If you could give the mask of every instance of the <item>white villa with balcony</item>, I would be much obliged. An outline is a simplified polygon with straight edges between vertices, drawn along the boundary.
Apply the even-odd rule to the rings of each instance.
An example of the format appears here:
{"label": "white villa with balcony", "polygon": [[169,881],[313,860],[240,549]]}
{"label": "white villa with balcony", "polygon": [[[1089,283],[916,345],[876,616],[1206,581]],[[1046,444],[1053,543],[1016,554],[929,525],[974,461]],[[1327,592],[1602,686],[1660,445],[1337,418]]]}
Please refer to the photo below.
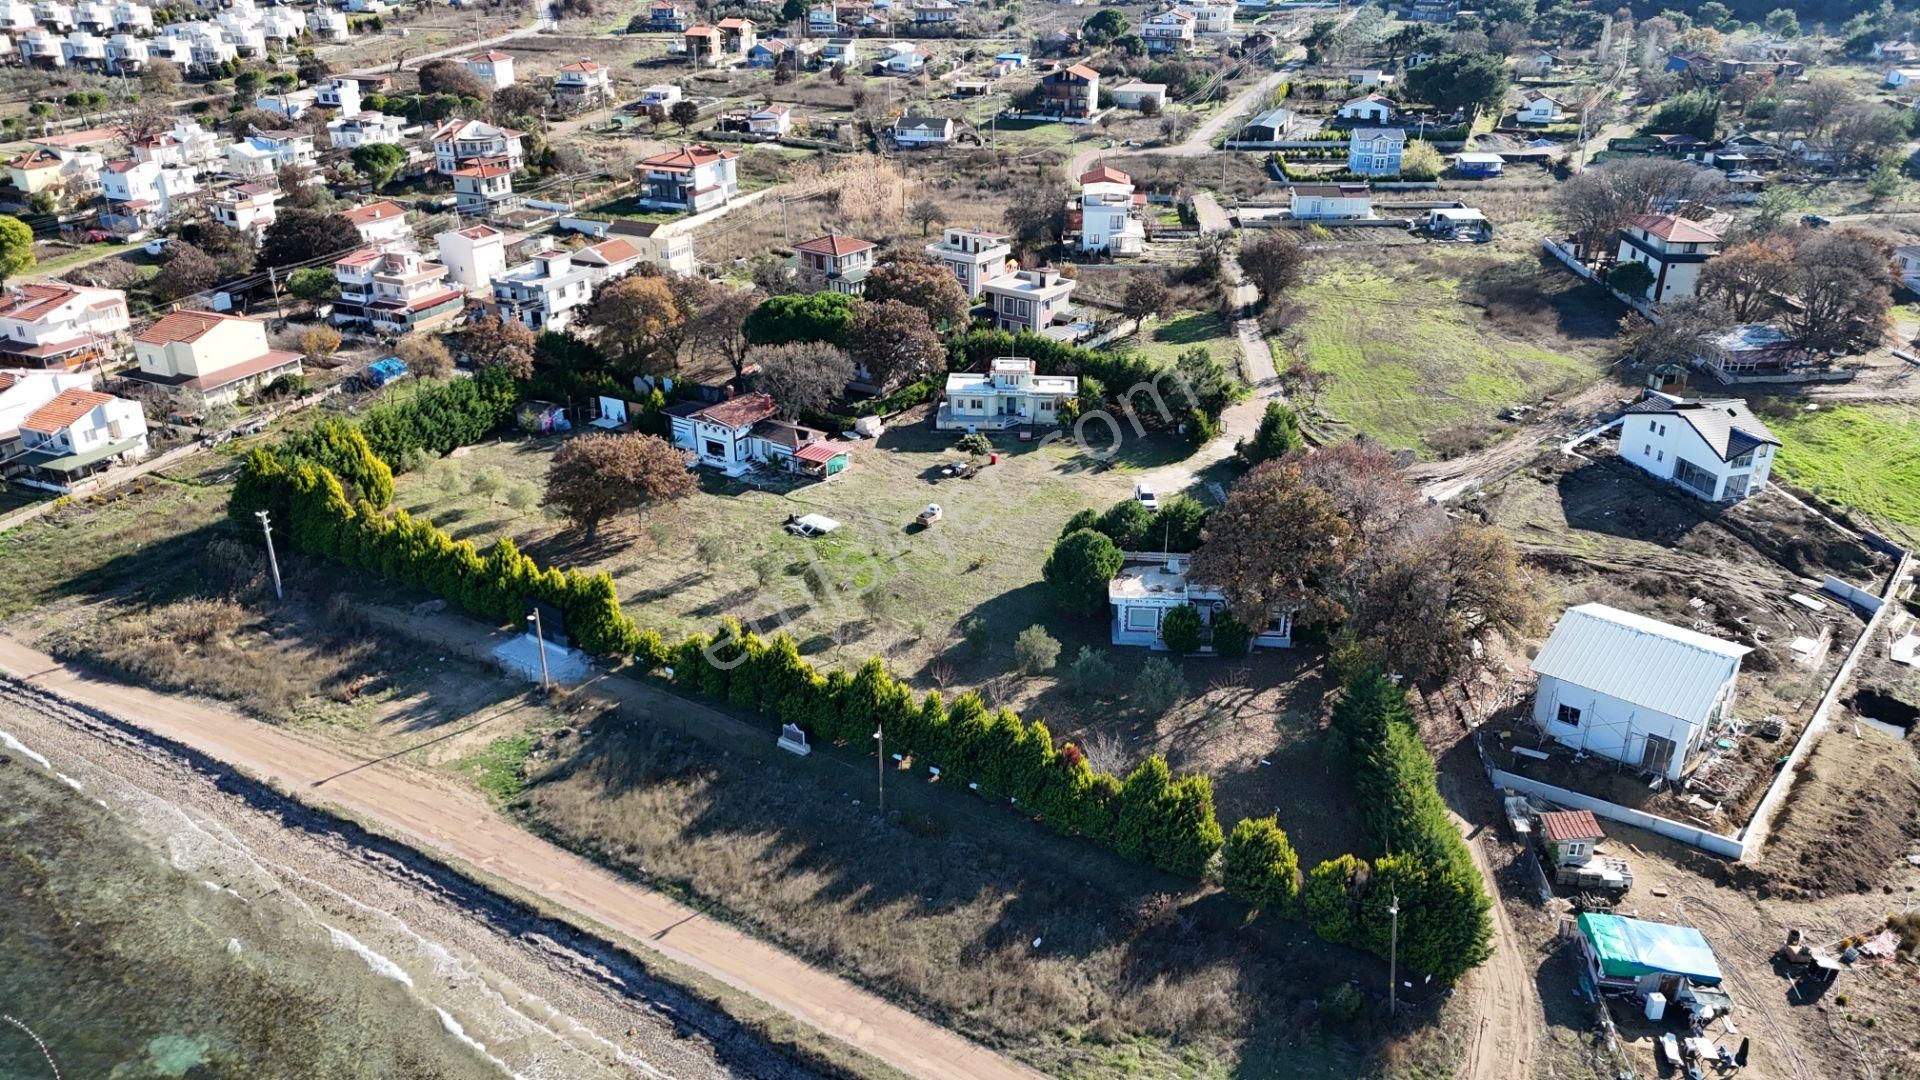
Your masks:
{"label": "white villa with balcony", "polygon": [[1070,298],[1078,282],[1062,276],[1052,266],[1027,270],[1020,270],[987,280],[983,289],[992,308],[994,327],[1016,333],[1022,331],[1041,333],[1058,321],[1065,321],[1071,313]]}
{"label": "white villa with balcony", "polygon": [[1077,376],[1044,376],[1036,373],[1034,360],[1021,357],[1003,357],[992,360],[987,373],[953,373],[946,378],[945,399],[936,416],[936,428],[943,430],[998,430],[1029,426],[1053,426],[1058,423],[1060,406],[1079,392]]}
{"label": "white villa with balcony", "polygon": [[925,245],[927,254],[947,268],[971,298],[976,300],[984,293],[987,280],[1006,276],[1011,252],[1009,234],[967,228],[946,228],[942,241]]}
{"label": "white villa with balcony", "polygon": [[571,322],[572,312],[590,301],[596,281],[597,269],[589,265],[574,265],[571,253],[564,251],[546,251],[535,255],[532,259],[495,277],[493,281],[493,298],[502,318],[516,319],[532,330],[562,330]]}
{"label": "white villa with balcony", "polygon": [[461,168],[476,164],[504,164],[512,170],[523,166],[522,132],[499,127],[475,120],[455,120],[441,125],[432,135],[436,170],[445,175],[451,175]]}
{"label": "white villa with balcony", "polygon": [[1691,400],[1647,389],[1642,400],[1628,407],[1622,419],[1620,453],[1626,461],[1709,502],[1732,502],[1763,490],[1780,441],[1739,399]]}
{"label": "white villa with balcony", "polygon": [[335,262],[334,270],[339,296],[334,305],[332,320],[337,325],[360,325],[378,332],[395,335],[443,326],[457,318],[466,303],[463,292],[449,284],[446,267],[406,248],[385,246],[363,248]]}
{"label": "white villa with balcony", "polygon": [[20,282],[0,293],[0,366],[45,369],[69,369],[119,356],[124,345],[124,335],[131,325],[125,292],[50,282]]}
{"label": "white villa with balcony", "polygon": [[[1166,649],[1161,627],[1168,612],[1191,605],[1201,617],[1203,646],[1210,637],[1214,620],[1225,614],[1225,596],[1216,590],[1188,579],[1190,556],[1178,554],[1130,557],[1108,587],[1111,616],[1110,637],[1112,644],[1142,646],[1158,650]],[[1291,648],[1291,613],[1280,612],[1251,634],[1252,647]]]}
{"label": "white villa with balcony", "polygon": [[643,191],[641,205],[654,209],[673,209],[696,213],[726,204],[738,192],[737,169],[738,152],[718,150],[705,145],[689,145],[679,150],[652,156],[639,162],[638,169]]}
{"label": "white villa with balcony", "polygon": [[265,229],[277,219],[277,203],[283,194],[273,182],[256,182],[238,185],[222,190],[211,205],[212,216],[224,226],[247,235],[257,245],[263,240]]}

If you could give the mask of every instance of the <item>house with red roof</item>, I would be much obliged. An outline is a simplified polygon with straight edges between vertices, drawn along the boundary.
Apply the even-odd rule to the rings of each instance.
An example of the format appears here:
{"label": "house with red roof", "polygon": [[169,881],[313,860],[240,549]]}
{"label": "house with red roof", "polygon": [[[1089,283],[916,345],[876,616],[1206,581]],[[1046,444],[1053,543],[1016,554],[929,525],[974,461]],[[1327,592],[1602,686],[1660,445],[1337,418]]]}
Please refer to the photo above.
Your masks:
{"label": "house with red roof", "polygon": [[1065,121],[1087,123],[1098,112],[1098,93],[1100,76],[1097,71],[1083,64],[1073,64],[1049,73],[1041,79],[1040,113]]}
{"label": "house with red roof", "polygon": [[353,226],[364,243],[371,244],[411,242],[413,232],[407,222],[405,208],[391,200],[383,199],[337,213]]}
{"label": "house with red roof", "polygon": [[1150,53],[1183,52],[1190,51],[1195,44],[1196,22],[1195,16],[1179,9],[1171,9],[1146,16],[1140,24],[1139,34]]}
{"label": "house with red roof", "polygon": [[365,327],[379,333],[398,335],[412,331],[445,326],[458,318],[465,305],[464,292],[449,282],[446,268],[403,246],[383,245],[360,249],[333,263],[339,295],[333,306],[332,320],[336,325]]}
{"label": "house with red roof", "polygon": [[655,155],[640,162],[637,168],[643,191],[640,204],[653,209],[672,209],[695,213],[726,204],[738,192],[737,153],[698,144],[690,144],[677,150]]}
{"label": "house with red roof", "polygon": [[1068,200],[1066,233],[1078,236],[1078,249],[1084,251],[1106,251],[1114,255],[1134,255],[1143,252],[1146,235],[1141,215],[1146,201],[1144,193],[1137,193],[1129,174],[1104,164],[1078,177],[1082,192]]}
{"label": "house with red roof", "polygon": [[450,175],[460,168],[479,163],[504,164],[513,170],[523,166],[522,132],[493,125],[477,120],[454,119],[442,124],[431,137],[435,155],[435,170],[444,175]]}
{"label": "house with red roof", "polygon": [[77,286],[56,281],[17,284],[0,292],[0,366],[40,369],[71,369],[121,356],[130,320],[125,295],[122,291]]}
{"label": "house with red roof", "polygon": [[103,471],[120,462],[140,459],[148,452],[147,426],[139,403],[85,388],[67,388],[19,421],[17,453],[3,462],[8,474],[24,485],[65,493],[87,477]]}
{"label": "house with red roof", "polygon": [[612,92],[610,68],[582,56],[578,61],[561,66],[558,70],[553,86],[553,92],[557,106],[570,109],[589,108],[610,101]]}
{"label": "house with red roof", "polygon": [[1670,214],[1630,216],[1622,221],[1616,260],[1618,264],[1636,262],[1644,265],[1653,273],[1653,282],[1642,295],[1656,304],[1694,296],[1702,266],[1719,252],[1722,240],[1717,232],[1694,221]]}
{"label": "house with red roof", "polygon": [[803,290],[811,292],[830,291],[856,296],[864,294],[865,280],[873,265],[875,245],[862,239],[835,233],[830,233],[795,245],[797,280]]}
{"label": "house with red roof", "polygon": [[515,82],[514,59],[511,55],[497,50],[489,50],[464,59],[463,63],[476,79],[493,90],[503,89]]}
{"label": "house with red roof", "polygon": [[777,403],[766,393],[749,393],[716,402],[688,401],[669,406],[665,411],[669,419],[673,445],[691,453],[696,463],[735,476],[768,468],[823,479],[845,470],[851,463],[851,449],[847,444],[833,441],[822,431],[780,419]]}
{"label": "house with red roof", "polygon": [[168,314],[133,338],[138,367],[125,373],[124,377],[184,393],[206,407],[233,403],[245,392],[283,376],[303,373],[301,353],[270,348],[264,323],[235,315],[185,309]]}

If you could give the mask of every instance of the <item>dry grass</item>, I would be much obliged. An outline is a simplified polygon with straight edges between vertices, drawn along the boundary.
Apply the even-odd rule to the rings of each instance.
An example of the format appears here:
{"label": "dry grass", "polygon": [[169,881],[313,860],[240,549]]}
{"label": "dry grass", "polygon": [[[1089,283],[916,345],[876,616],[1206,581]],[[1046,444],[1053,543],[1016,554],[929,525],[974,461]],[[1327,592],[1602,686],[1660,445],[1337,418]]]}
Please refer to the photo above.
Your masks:
{"label": "dry grass", "polygon": [[1216,893],[1169,895],[1176,883],[992,811],[976,812],[950,794],[915,793],[906,773],[889,783],[892,824],[881,824],[861,802],[870,792],[832,760],[760,763],[722,757],[660,729],[603,725],[586,738],[549,738],[536,749],[521,807],[536,827],[626,872],[681,892],[717,916],[741,922],[811,960],[851,976],[943,1022],[1060,1076],[1223,1075],[1237,1067],[1264,1074],[1277,1051],[1293,1076],[1355,1076],[1367,1071],[1373,1030],[1343,1030],[1316,1020],[1313,998],[1377,963],[1312,939],[1295,924],[1267,922],[1243,929],[1241,908]]}

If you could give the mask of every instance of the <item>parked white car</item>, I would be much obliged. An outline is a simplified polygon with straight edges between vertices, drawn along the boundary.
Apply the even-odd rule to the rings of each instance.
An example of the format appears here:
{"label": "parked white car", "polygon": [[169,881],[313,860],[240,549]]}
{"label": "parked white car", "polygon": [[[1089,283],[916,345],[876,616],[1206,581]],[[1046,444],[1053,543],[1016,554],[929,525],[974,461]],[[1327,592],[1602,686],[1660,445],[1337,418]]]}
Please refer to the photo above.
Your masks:
{"label": "parked white car", "polygon": [[1135,484],[1135,499],[1150,512],[1157,512],[1160,506],[1156,491],[1151,485],[1143,481]]}
{"label": "parked white car", "polygon": [[841,523],[834,519],[818,514],[809,514],[789,518],[785,525],[786,530],[794,535],[809,538],[825,535],[841,527]]}

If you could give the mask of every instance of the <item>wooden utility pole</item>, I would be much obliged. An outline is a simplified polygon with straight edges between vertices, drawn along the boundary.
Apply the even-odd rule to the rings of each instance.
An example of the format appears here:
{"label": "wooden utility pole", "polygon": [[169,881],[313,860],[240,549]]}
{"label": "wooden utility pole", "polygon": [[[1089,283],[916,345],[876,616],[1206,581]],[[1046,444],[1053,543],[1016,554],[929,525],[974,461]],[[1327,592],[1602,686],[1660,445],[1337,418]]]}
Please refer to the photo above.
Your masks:
{"label": "wooden utility pole", "polygon": [[255,515],[262,525],[269,557],[272,580],[277,600],[283,600],[282,580],[275,550],[269,516],[267,510],[258,510]]}

